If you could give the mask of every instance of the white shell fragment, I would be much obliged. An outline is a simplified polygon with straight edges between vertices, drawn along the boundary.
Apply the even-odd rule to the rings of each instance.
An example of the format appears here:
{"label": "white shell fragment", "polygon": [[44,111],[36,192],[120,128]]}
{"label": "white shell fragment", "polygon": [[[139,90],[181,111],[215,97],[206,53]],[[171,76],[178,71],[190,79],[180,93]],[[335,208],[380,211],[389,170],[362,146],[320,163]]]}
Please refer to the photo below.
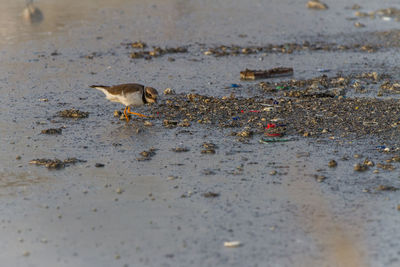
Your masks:
{"label": "white shell fragment", "polygon": [[226,241],[228,242],[224,242],[224,247],[233,248],[234,248],[238,247],[242,245],[240,241]]}

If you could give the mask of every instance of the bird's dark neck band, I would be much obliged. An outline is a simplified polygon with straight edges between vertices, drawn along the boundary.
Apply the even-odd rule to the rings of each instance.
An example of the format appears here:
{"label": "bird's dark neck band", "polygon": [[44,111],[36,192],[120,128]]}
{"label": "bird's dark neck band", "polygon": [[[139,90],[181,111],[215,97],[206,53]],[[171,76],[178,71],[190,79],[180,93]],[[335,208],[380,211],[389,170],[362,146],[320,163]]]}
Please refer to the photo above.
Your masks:
{"label": "bird's dark neck band", "polygon": [[143,90],[142,99],[144,104],[148,103],[145,96],[146,92],[145,94],[145,89]]}

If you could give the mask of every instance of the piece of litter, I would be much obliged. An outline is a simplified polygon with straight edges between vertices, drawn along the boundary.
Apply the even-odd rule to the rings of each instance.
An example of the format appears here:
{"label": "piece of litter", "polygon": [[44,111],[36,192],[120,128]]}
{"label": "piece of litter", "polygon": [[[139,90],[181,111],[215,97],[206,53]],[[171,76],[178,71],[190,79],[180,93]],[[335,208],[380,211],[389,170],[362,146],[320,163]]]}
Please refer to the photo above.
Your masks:
{"label": "piece of litter", "polygon": [[307,2],[307,7],[311,9],[320,10],[324,10],[328,9],[328,6],[324,3],[323,3],[318,0],[311,0]]}
{"label": "piece of litter", "polygon": [[326,72],[330,72],[332,70],[328,69],[325,69],[321,68],[316,70],[319,72],[326,73]]}
{"label": "piece of litter", "polygon": [[252,80],[266,78],[272,78],[285,76],[289,76],[293,75],[293,68],[277,67],[279,68],[275,68],[267,70],[252,70],[246,69],[245,71],[241,71],[240,74],[240,78],[243,80]]}
{"label": "piece of litter", "polygon": [[238,247],[242,245],[240,241],[231,241],[227,242],[224,242],[224,247],[233,248],[234,248]]}
{"label": "piece of litter", "polygon": [[272,107],[266,107],[262,110],[265,111],[272,111],[275,109]]}
{"label": "piece of litter", "polygon": [[175,94],[175,91],[174,90],[170,88],[166,88],[164,91],[165,96],[166,95],[170,95]]}

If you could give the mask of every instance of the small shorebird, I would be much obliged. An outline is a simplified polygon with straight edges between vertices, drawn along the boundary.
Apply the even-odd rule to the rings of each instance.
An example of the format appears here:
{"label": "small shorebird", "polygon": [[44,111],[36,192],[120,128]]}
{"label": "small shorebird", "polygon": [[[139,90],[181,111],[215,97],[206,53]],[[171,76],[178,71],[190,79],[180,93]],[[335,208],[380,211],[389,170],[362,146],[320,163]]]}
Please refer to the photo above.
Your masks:
{"label": "small shorebird", "polygon": [[123,84],[111,86],[95,85],[89,87],[97,89],[101,91],[105,94],[107,99],[113,102],[117,102],[121,103],[125,105],[124,114],[128,123],[129,119],[127,113],[136,115],[142,117],[148,117],[142,114],[133,112],[130,111],[130,106],[139,106],[143,105],[147,103],[153,103],[157,102],[158,93],[157,90],[151,87],[146,87],[140,84],[132,83],[127,84]]}

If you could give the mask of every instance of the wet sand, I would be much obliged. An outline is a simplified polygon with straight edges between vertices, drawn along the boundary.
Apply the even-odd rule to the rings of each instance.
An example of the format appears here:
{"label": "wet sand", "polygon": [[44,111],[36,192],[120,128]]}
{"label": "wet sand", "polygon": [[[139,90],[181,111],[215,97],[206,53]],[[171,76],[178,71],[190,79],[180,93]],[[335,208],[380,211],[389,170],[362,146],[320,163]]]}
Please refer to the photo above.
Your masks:
{"label": "wet sand", "polygon": [[[329,10],[319,11],[307,9],[303,1],[122,1],[95,1],[55,3],[45,0],[35,3],[43,14],[42,20],[32,24],[21,16],[25,3],[1,0],[1,4],[8,8],[1,20],[8,25],[0,30],[0,148],[0,211],[0,262],[9,266],[398,266],[398,207],[400,203],[398,174],[397,99],[398,61],[398,21],[380,18],[358,17],[347,1],[326,1]],[[142,119],[133,119],[128,123],[113,116],[114,110],[122,110],[122,105],[108,102],[100,92],[88,87],[92,84],[114,84],[136,82],[157,88],[162,97],[158,106],[142,107],[134,110],[153,116],[147,126]],[[293,67],[293,76],[264,80],[240,81],[240,71],[247,69],[268,69],[281,66]],[[287,142],[260,143],[266,124],[275,119],[284,119]],[[344,95],[323,95],[335,86],[322,81],[309,90],[309,79],[321,81],[321,75],[350,79],[342,87]],[[134,51],[151,51],[154,46],[162,48],[187,47],[185,53],[167,53],[148,59],[131,57]],[[396,1],[360,3],[364,13],[395,6]],[[334,49],[309,49],[281,50],[306,42],[313,44],[329,43]],[[73,108],[89,113],[87,118],[61,118],[58,112]],[[36,159],[59,159],[62,167],[54,169],[28,163]],[[240,46],[240,53],[221,56],[206,52],[221,47]],[[265,107],[260,104],[270,104],[277,110],[243,115],[240,111]],[[266,47],[277,45],[281,51],[267,50],[243,53],[243,48]],[[140,152],[155,148],[153,156],[142,161]],[[144,50],[126,44],[141,40],[148,45]],[[225,241],[239,241],[241,246],[233,248],[223,247]],[[248,137],[236,134],[247,126],[254,133]],[[380,74],[382,79],[361,78],[362,73]],[[365,164],[366,172],[354,171],[354,164]],[[219,112],[223,101],[234,113]],[[214,153],[203,146],[204,142],[215,143]],[[172,88],[177,94],[163,95],[165,88]],[[332,159],[337,162],[336,168],[327,166]],[[191,101],[191,95],[198,95],[201,101]],[[173,152],[174,148],[187,148],[185,152]],[[340,118],[330,122],[326,119],[336,115]],[[366,27],[354,27],[355,22],[363,23]],[[260,86],[260,82],[270,82],[269,87]],[[361,48],[365,45],[374,46],[373,50]],[[305,86],[292,83],[290,79],[295,79]],[[67,158],[83,160],[74,163]]]}

